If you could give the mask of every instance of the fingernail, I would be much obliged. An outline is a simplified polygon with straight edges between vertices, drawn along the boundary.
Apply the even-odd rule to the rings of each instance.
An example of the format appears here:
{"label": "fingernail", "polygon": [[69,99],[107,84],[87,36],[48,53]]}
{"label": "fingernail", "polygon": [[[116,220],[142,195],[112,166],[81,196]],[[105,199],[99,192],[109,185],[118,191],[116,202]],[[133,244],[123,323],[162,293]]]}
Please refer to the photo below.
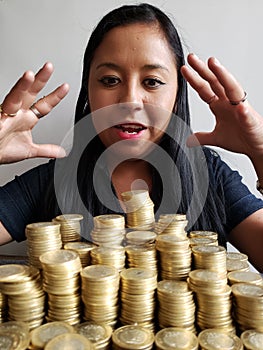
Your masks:
{"label": "fingernail", "polygon": [[217,58],[214,58],[214,64],[218,65],[219,67],[221,64]]}

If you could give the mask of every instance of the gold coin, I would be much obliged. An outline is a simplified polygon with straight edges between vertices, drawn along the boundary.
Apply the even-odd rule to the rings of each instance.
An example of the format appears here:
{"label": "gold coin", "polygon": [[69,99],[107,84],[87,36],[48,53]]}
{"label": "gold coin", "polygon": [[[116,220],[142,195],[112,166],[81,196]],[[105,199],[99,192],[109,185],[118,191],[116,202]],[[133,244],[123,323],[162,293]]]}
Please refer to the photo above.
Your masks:
{"label": "gold coin", "polygon": [[92,343],[83,335],[75,333],[64,333],[66,334],[61,334],[50,340],[45,347],[45,350],[77,350],[75,349],[84,350],[92,350],[93,348]]}
{"label": "gold coin", "polygon": [[89,339],[92,343],[99,344],[109,342],[112,334],[112,329],[109,325],[86,321],[75,326],[76,332],[83,335]]}
{"label": "gold coin", "polygon": [[241,335],[241,337],[240,337],[246,349],[255,350],[262,350],[263,342],[263,332],[261,332],[254,330],[245,330]]}
{"label": "gold coin", "polygon": [[198,336],[199,345],[200,345],[202,349],[207,350],[219,349],[230,350],[242,350],[242,343],[240,339],[240,338],[233,334],[222,331],[224,330],[214,329],[206,329],[202,331],[201,331]]}
{"label": "gold coin", "polygon": [[233,272],[229,272],[227,276],[231,284],[236,283],[250,283],[254,284],[261,285],[263,284],[263,280],[262,276],[258,273],[251,271],[231,271]]}
{"label": "gold coin", "polygon": [[198,348],[198,340],[196,335],[190,331],[185,330],[185,329],[173,327],[168,327],[170,328],[165,328],[157,332],[155,336],[155,344],[158,350],[197,350]]}
{"label": "gold coin", "polygon": [[[29,327],[27,323],[26,322],[18,321],[8,321],[1,324],[0,325],[0,333],[5,334],[3,333],[10,334],[14,334],[18,335],[19,339],[17,346],[17,347],[13,349],[20,350],[26,350],[29,345]],[[0,337],[0,345],[2,345],[1,340],[2,342],[1,335]],[[1,350],[5,348],[1,346]]]}
{"label": "gold coin", "polygon": [[154,334],[149,330],[141,326],[131,325],[127,325],[116,329],[112,335],[112,341],[114,345],[121,349],[129,349],[133,350],[140,349],[151,349],[154,342]]}
{"label": "gold coin", "polygon": [[18,278],[23,277],[24,277],[26,273],[26,269],[25,265],[15,264],[8,264],[4,265],[1,265],[0,268],[0,283],[10,282],[14,282],[17,281]]}

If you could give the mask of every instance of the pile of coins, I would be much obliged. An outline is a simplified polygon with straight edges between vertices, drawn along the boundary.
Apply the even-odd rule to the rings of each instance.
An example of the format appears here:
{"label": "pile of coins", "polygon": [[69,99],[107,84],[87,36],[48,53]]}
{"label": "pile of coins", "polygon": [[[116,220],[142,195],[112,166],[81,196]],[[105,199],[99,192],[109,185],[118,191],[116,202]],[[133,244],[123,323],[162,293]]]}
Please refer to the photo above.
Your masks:
{"label": "pile of coins", "polygon": [[125,218],[123,215],[113,214],[109,214],[107,215],[101,215],[93,217],[93,222],[94,226],[91,233],[92,242],[97,245],[110,246],[122,246],[126,231],[125,226]]}
{"label": "pile of coins", "polygon": [[115,247],[101,246],[94,248],[91,252],[91,264],[94,265],[98,264],[101,265],[107,265],[115,267],[118,271],[120,271],[125,268],[126,257],[125,252],[125,248],[120,246],[121,247]]}
{"label": "pile of coins", "polygon": [[76,241],[78,242],[69,242],[65,244],[63,248],[67,250],[72,250],[76,252],[79,256],[81,263],[81,264],[83,268],[91,264],[91,259],[90,254],[91,250],[95,248],[96,246],[95,244],[87,242],[80,242]]}
{"label": "pile of coins", "polygon": [[83,313],[84,320],[100,323],[104,323],[114,328],[118,320],[118,316],[119,306],[118,299],[120,280],[120,275],[118,270],[114,266],[100,265],[90,265],[81,270],[81,280],[82,300],[84,304],[84,315]]}
{"label": "pile of coins", "polygon": [[158,269],[157,252],[154,245],[141,246],[140,244],[139,246],[133,245],[129,245],[125,247],[127,264],[130,268],[134,267],[150,269],[154,271],[157,275],[158,273]]}
{"label": "pile of coins", "polygon": [[154,340],[154,335],[151,331],[144,327],[137,325],[128,325],[117,328],[113,333],[112,336],[112,350],[124,350],[128,349],[137,350],[150,350],[153,348]]}
{"label": "pile of coins", "polygon": [[155,326],[155,292],[157,285],[157,274],[153,271],[149,269],[135,268],[127,268],[129,269],[122,270],[120,274],[121,280],[121,305],[120,320],[123,325],[136,324],[146,327],[153,330]]}
{"label": "pile of coins", "polygon": [[48,294],[48,313],[45,319],[49,322],[54,321],[65,321],[72,325],[79,323],[81,318],[81,307],[80,300],[81,302],[80,289],[80,272],[82,268],[79,256],[75,251],[61,249],[61,250],[48,252],[40,256],[40,261],[42,265],[43,273],[43,290]]}
{"label": "pile of coins", "polygon": [[155,229],[154,229],[157,235],[162,234],[173,234],[177,235],[181,237],[185,237],[187,235],[186,228],[188,222],[186,218],[186,215],[182,214],[161,214],[158,220],[155,225]]}
{"label": "pile of coins", "polygon": [[160,328],[175,327],[182,328],[189,331],[194,332],[196,331],[195,326],[195,305],[193,292],[190,290],[186,281],[163,280],[158,282],[157,288],[158,312],[158,322]]}
{"label": "pile of coins", "polygon": [[191,250],[189,244],[189,239],[186,237],[180,237],[176,235],[172,234],[162,234],[157,236],[156,243],[156,250],[159,252],[160,268],[159,274],[161,279],[165,279],[184,280],[188,277],[188,275],[191,270],[192,255]]}
{"label": "pile of coins", "polygon": [[137,230],[150,230],[154,228],[155,222],[154,209],[154,205],[149,195],[149,192],[145,190],[136,190],[132,191],[128,191],[121,194],[121,198],[126,209],[127,220],[126,224],[128,228],[133,228]]}
{"label": "pile of coins", "polygon": [[42,288],[42,283],[39,270],[31,266],[16,264],[0,265],[0,289],[3,294],[7,296],[8,304],[8,320],[27,322],[30,329],[33,329],[42,324],[45,316],[45,294]]}
{"label": "pile of coins", "polygon": [[39,257],[46,252],[60,249],[62,246],[62,241],[60,231],[60,224],[52,222],[40,222],[26,225],[25,234],[27,238],[27,252],[29,259],[29,264],[37,268],[41,269],[42,267],[40,262]]}
{"label": "pile of coins", "polygon": [[113,330],[112,329],[109,325],[101,324],[87,321],[75,326],[75,329],[77,333],[83,335],[93,344],[94,350],[110,350],[111,348],[111,339]]}
{"label": "pile of coins", "polygon": [[161,330],[156,333],[155,338],[155,349],[158,350],[173,350],[171,349],[178,350],[198,350],[199,346],[197,336],[192,332],[182,328],[178,327],[169,327]]}
{"label": "pile of coins", "polygon": [[56,216],[52,221],[60,224],[60,229],[61,237],[63,245],[67,243],[68,242],[80,241],[81,239],[81,228],[80,223],[82,219],[83,221],[83,216],[79,214],[64,214],[62,215]]}

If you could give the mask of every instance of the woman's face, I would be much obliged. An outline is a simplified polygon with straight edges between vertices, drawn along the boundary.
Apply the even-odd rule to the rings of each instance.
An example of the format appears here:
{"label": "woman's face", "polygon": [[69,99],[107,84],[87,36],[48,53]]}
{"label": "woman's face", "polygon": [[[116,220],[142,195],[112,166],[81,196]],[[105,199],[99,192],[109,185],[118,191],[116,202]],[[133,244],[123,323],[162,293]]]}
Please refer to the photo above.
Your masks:
{"label": "woman's face", "polygon": [[109,31],[96,51],[91,64],[88,86],[89,102],[95,128],[105,146],[110,147],[120,141],[121,147],[113,148],[127,157],[138,157],[148,152],[152,145],[158,143],[169,122],[176,99],[177,91],[177,72],[175,59],[159,25],[133,24],[115,28]]}

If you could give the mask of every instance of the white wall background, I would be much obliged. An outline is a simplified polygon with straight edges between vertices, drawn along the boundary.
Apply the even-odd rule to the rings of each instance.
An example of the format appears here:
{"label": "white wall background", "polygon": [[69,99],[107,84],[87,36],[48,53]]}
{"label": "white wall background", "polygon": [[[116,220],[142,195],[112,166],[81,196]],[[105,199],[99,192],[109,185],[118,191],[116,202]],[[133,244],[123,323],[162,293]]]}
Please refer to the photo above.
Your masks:
{"label": "white wall background", "polygon": [[[121,5],[134,3],[134,1],[106,0],[0,0],[0,101],[23,72],[29,69],[37,71],[44,62],[51,61],[55,67],[55,72],[46,89],[41,93],[41,97],[63,82],[69,82],[71,89],[66,99],[46,117],[41,120],[35,128],[33,134],[37,143],[60,143],[67,131],[73,123],[75,105],[80,85],[83,53],[91,31],[101,17],[111,9]],[[263,2],[258,0],[148,0],[151,4],[156,5],[171,15],[181,34],[185,47],[185,53],[194,52],[205,60],[210,56],[216,56],[239,80],[248,94],[250,102],[263,115],[262,94],[262,83],[263,71],[262,64],[263,54],[262,43],[263,23],[262,18]],[[207,131],[213,128],[214,120],[206,104],[201,101],[194,92],[190,91],[192,122],[193,129]],[[233,154],[225,151],[220,151],[224,159],[235,169],[239,170],[251,191],[258,195],[255,189],[256,176],[249,161],[245,156]],[[37,159],[25,161],[11,165],[1,165],[0,172],[0,186],[13,178],[15,174],[19,174],[45,160]],[[24,254],[26,249],[26,243],[13,243],[0,247],[0,253]]]}

